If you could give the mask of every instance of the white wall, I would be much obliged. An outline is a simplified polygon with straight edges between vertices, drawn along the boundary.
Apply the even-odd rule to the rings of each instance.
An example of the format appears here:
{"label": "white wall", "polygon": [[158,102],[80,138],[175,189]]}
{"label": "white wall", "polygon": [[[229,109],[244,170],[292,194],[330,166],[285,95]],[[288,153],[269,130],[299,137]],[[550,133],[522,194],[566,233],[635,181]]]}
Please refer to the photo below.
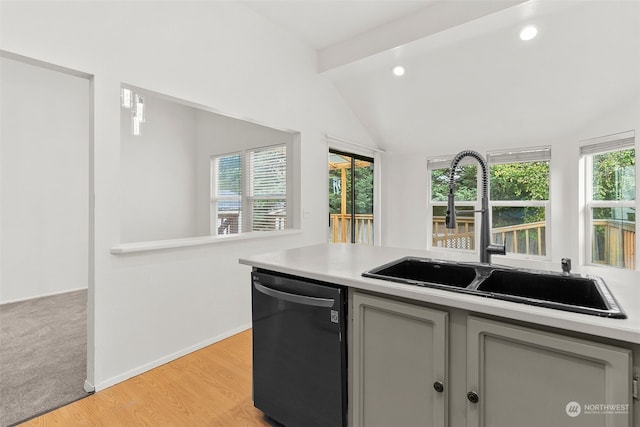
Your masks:
{"label": "white wall", "polygon": [[120,181],[122,186],[121,242],[134,242],[180,238],[197,236],[196,217],[196,125],[197,109],[156,97],[148,96],[144,91],[136,91],[145,98],[147,121],[141,124],[141,135],[134,136],[131,131],[131,109],[121,108],[121,170]]}
{"label": "white wall", "polygon": [[1,167],[1,212],[0,303],[26,299],[78,289],[87,288],[88,275],[89,111],[89,82],[85,79],[0,57],[1,88]]}
{"label": "white wall", "polygon": [[[101,389],[250,325],[249,269],[238,264],[239,256],[326,241],[326,133],[369,144],[371,140],[331,84],[316,73],[315,53],[248,9],[234,2],[1,2],[1,49],[93,74],[95,113],[95,284],[90,290],[90,318],[95,336],[89,350],[89,381]],[[234,116],[245,117],[275,128],[301,131],[302,185],[303,234],[291,236],[160,251],[119,257],[110,253],[111,247],[119,243],[122,196],[119,95],[122,82],[197,103]]]}

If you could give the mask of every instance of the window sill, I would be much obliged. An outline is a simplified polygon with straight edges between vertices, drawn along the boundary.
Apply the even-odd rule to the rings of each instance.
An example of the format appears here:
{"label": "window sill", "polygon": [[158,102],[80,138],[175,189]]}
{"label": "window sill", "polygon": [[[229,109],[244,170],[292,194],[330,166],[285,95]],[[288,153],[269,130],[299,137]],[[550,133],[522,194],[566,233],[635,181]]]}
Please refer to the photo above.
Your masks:
{"label": "window sill", "polygon": [[247,240],[251,240],[264,238],[288,236],[299,234],[303,231],[300,229],[288,229],[286,230],[255,232],[243,233],[234,235],[216,236],[205,236],[176,239],[151,241],[141,242],[125,243],[117,245],[111,248],[111,254],[116,255],[121,255],[140,252],[147,252],[168,249],[206,245],[210,245]]}
{"label": "window sill", "polygon": [[[551,258],[547,256],[542,257],[528,256],[522,254],[508,253],[505,255],[497,255],[492,257],[491,264],[499,266],[504,266],[516,268],[522,268],[538,270],[547,270],[551,271],[560,270],[560,264],[554,264]],[[452,261],[467,262],[478,262],[478,253],[472,250],[453,249],[449,249],[432,247],[428,249],[434,258]]]}

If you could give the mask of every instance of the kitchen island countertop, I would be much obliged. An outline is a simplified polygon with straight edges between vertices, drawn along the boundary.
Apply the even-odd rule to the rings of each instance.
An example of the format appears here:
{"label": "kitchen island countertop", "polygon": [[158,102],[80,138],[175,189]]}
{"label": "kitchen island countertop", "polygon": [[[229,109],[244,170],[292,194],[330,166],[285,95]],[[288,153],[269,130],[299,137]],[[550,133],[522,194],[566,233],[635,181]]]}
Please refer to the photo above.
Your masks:
{"label": "kitchen island countertop", "polygon": [[363,277],[363,272],[406,256],[430,257],[425,251],[397,248],[343,244],[322,244],[249,256],[240,259],[241,264],[283,273],[337,284],[365,291],[466,310],[478,313],[617,340],[640,345],[640,285],[611,280],[603,277],[612,293],[627,315],[627,319],[613,319],[553,309],[433,288],[409,285],[388,281]]}

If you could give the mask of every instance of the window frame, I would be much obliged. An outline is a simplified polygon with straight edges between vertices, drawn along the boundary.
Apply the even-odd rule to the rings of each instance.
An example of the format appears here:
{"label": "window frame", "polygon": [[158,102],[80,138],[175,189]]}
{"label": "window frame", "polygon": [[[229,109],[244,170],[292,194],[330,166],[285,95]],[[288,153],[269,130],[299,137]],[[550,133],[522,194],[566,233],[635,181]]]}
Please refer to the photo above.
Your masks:
{"label": "window frame", "polygon": [[[247,202],[242,204],[246,207],[247,211],[243,210],[245,218],[244,224],[249,232],[254,232],[254,206],[256,201],[261,200],[283,200],[285,203],[286,216],[283,228],[276,228],[262,231],[273,231],[284,230],[290,227],[290,211],[289,207],[290,197],[289,193],[290,183],[289,159],[288,154],[287,144],[276,144],[272,145],[251,148],[244,150],[244,154],[243,159],[244,163],[243,172],[243,200]],[[252,152],[264,151],[279,147],[283,147],[285,151],[285,191],[284,195],[255,196],[251,194],[252,177],[253,177],[249,158]]]}
{"label": "window frame", "polygon": [[[593,210],[599,208],[609,208],[613,209],[630,208],[637,210],[636,202],[638,193],[637,152],[635,145],[635,131],[628,131],[583,141],[580,144],[580,159],[581,165],[584,170],[583,175],[584,182],[582,187],[583,197],[584,246],[584,264],[591,267],[617,269],[635,271],[638,267],[638,254],[635,254],[635,268],[629,268],[603,263],[593,262],[593,229],[594,225],[593,216]],[[634,157],[636,157],[635,192],[634,200],[593,200],[593,157],[597,155],[621,151],[630,150],[634,149]],[[634,231],[637,237],[637,224],[634,222]],[[636,248],[638,238],[636,237]]]}
{"label": "window frame", "polygon": [[[489,193],[489,203],[491,231],[491,240],[493,244],[493,231],[496,227],[493,226],[493,207],[515,207],[519,208],[538,207],[544,208],[545,216],[545,228],[544,255],[538,255],[524,254],[516,252],[507,252],[507,255],[512,258],[546,261],[551,259],[551,200],[552,196],[551,161],[551,146],[541,146],[539,147],[521,148],[510,150],[504,150],[488,152],[486,157],[489,176],[490,177],[492,165],[499,164],[529,163],[547,161],[549,162],[548,190],[549,194],[547,200],[492,200]],[[497,158],[499,161],[491,160]]]}
{"label": "window frame", "polygon": [[[552,190],[551,181],[551,146],[540,146],[488,152],[484,154],[487,162],[488,171],[490,175],[490,166],[496,162],[490,162],[490,157],[502,156],[503,160],[508,154],[512,158],[521,160],[510,162],[499,162],[503,163],[512,163],[542,161],[545,155],[550,164],[549,173],[549,200],[527,200],[508,201],[500,200],[492,201],[489,193],[489,214],[490,224],[492,224],[493,207],[545,207],[545,255],[530,255],[513,252],[507,254],[512,258],[545,261],[551,259],[551,194]],[[474,249],[465,249],[451,248],[433,245],[433,227],[434,221],[433,208],[437,206],[447,206],[447,201],[434,201],[432,193],[432,170],[448,168],[455,155],[442,156],[427,158],[427,236],[427,250],[454,252],[472,254],[479,254],[476,242],[480,241],[481,228],[479,219],[474,213]],[[464,158],[458,166],[471,165],[477,165],[476,180],[476,201],[456,201],[456,207],[469,207],[478,212],[481,208],[482,182],[480,165],[474,159]],[[490,235],[493,236],[493,225]]]}
{"label": "window frame", "polygon": [[[228,153],[210,155],[210,187],[209,191],[210,199],[210,236],[217,237],[240,235],[262,231],[276,232],[293,228],[293,201],[294,195],[292,189],[293,169],[290,143],[274,144],[248,148]],[[217,197],[217,177],[215,165],[216,160],[228,156],[239,155],[241,164],[241,184],[239,233],[218,234],[218,215],[217,202],[223,200],[238,200],[234,197]],[[278,147],[284,147],[285,154],[286,191],[284,195],[255,196],[250,194],[252,174],[249,157],[253,152],[269,150]],[[253,231],[253,216],[254,204],[256,200],[272,200],[279,199],[284,200],[286,213],[284,227],[278,227],[273,229]]]}
{"label": "window frame", "polygon": [[[243,223],[244,219],[244,178],[245,174],[243,156],[243,151],[230,152],[230,153],[210,155],[210,211],[209,215],[210,221],[210,235],[215,237],[227,235],[234,235],[241,234],[245,228]],[[218,202],[227,200],[234,201],[239,199],[235,196],[223,196],[221,197],[217,195],[218,186],[216,161],[221,158],[229,157],[238,155],[240,159],[240,166],[241,180],[239,200],[240,204],[239,217],[238,226],[240,230],[236,233],[227,233],[219,234],[218,215]]]}
{"label": "window frame", "polygon": [[[447,201],[433,201],[432,171],[446,168],[450,168],[451,162],[456,155],[438,156],[437,157],[427,158],[427,215],[428,219],[427,224],[427,234],[429,237],[427,240],[427,250],[454,252],[468,254],[478,254],[477,242],[480,242],[480,224],[474,211],[473,217],[474,219],[474,240],[473,249],[455,248],[440,246],[434,246],[433,241],[433,236],[434,232],[433,227],[434,221],[433,208],[439,206],[447,208]],[[481,197],[482,185],[480,177],[480,168],[477,162],[472,159],[464,158],[458,166],[476,165],[476,200],[456,201],[456,207],[465,207],[477,212],[481,208]]]}

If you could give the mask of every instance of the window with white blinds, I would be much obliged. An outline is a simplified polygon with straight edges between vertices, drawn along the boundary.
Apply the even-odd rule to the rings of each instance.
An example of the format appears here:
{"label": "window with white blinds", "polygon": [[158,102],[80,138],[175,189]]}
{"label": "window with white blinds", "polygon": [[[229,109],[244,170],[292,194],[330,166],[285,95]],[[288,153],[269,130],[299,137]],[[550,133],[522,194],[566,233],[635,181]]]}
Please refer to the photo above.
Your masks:
{"label": "window with white blinds", "polygon": [[248,173],[249,177],[247,181],[247,196],[250,207],[250,230],[259,231],[285,229],[287,224],[287,211],[286,207],[287,187],[287,154],[285,145],[280,145],[252,150],[247,152]]}
{"label": "window with white blinds", "polygon": [[286,229],[288,223],[287,200],[287,149],[285,144],[281,145],[257,148],[239,152],[211,157],[211,234],[216,235],[238,234],[247,231],[265,231]]}

